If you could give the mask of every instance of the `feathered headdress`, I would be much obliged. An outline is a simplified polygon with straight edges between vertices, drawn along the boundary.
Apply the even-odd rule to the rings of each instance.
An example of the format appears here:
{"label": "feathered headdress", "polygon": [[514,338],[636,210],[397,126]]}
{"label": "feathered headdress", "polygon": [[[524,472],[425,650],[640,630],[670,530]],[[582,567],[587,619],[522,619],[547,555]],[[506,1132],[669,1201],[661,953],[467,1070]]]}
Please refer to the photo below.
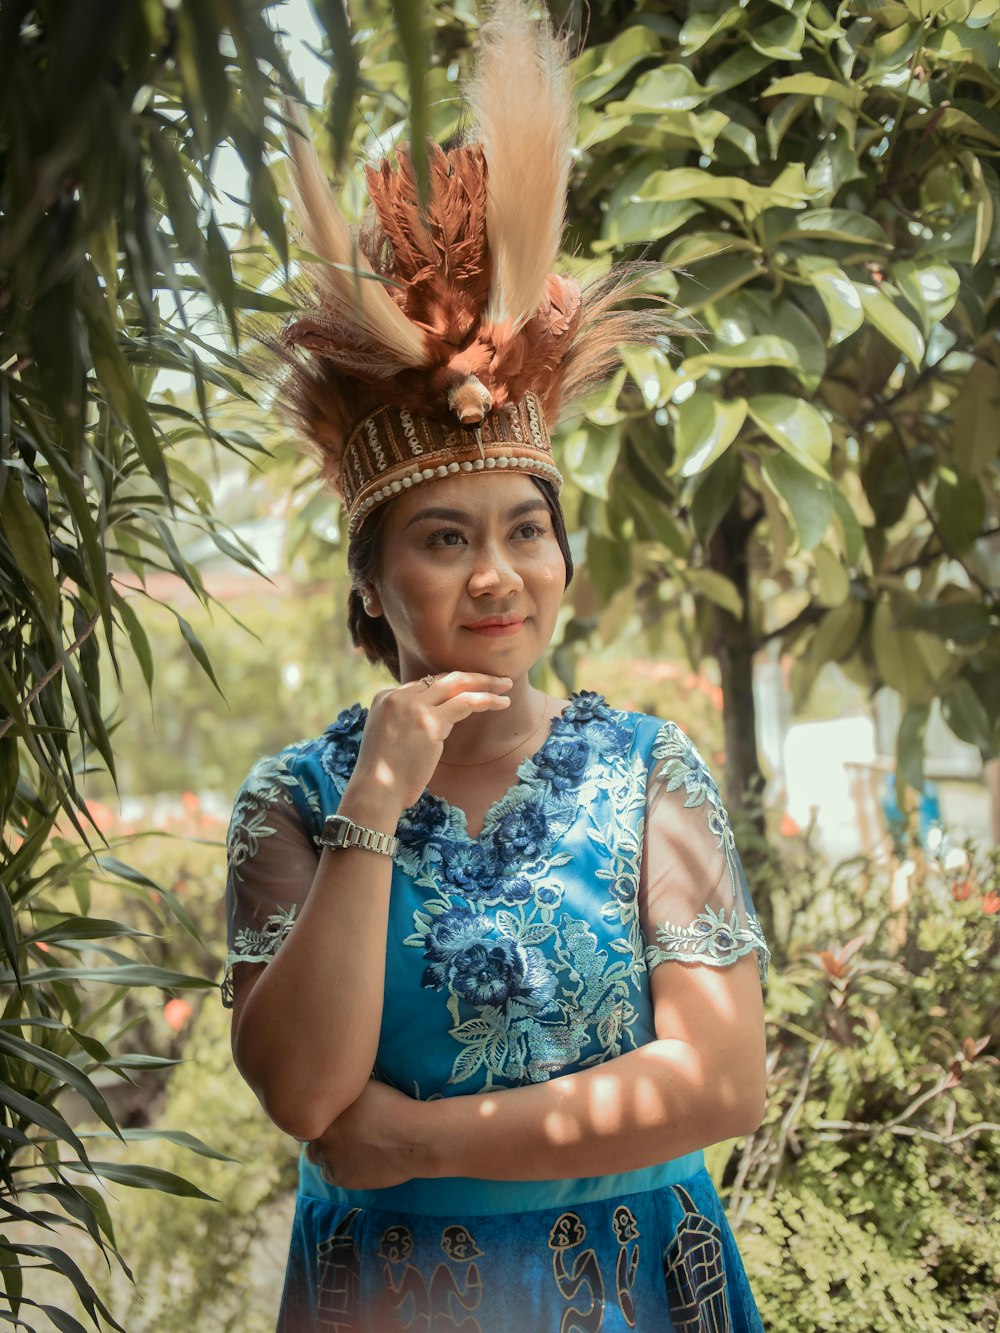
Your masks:
{"label": "feathered headdress", "polygon": [[619,344],[652,341],[666,331],[662,313],[613,308],[635,282],[633,273],[614,273],[588,288],[554,272],[563,229],[573,127],[571,83],[565,47],[521,0],[500,0],[481,32],[478,69],[467,93],[476,126],[470,144],[450,151],[429,147],[430,200],[422,207],[410,152],[400,148],[395,166],[385,160],[365,170],[373,213],[356,238],[345,221],[305,131],[291,136],[292,201],[307,244],[323,263],[309,265],[309,307],[272,342],[285,365],[278,398],[322,458],[324,474],[346,501],[352,534],[374,506],[420,481],[461,471],[516,467],[561,484],[547,432],[564,405],[613,369]]}

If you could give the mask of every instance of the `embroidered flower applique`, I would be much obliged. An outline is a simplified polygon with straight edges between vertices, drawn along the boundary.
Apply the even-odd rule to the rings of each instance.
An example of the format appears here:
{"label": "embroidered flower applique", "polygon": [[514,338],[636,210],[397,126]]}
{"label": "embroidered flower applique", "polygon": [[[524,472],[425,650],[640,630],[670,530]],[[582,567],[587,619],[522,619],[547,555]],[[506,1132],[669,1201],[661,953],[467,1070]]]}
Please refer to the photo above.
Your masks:
{"label": "embroidered flower applique", "polygon": [[424,987],[449,990],[474,1007],[506,1006],[513,1002],[537,1011],[546,1011],[555,996],[556,982],[541,951],[501,936],[487,917],[454,907],[436,918],[426,935],[424,956],[430,961],[423,978]]}

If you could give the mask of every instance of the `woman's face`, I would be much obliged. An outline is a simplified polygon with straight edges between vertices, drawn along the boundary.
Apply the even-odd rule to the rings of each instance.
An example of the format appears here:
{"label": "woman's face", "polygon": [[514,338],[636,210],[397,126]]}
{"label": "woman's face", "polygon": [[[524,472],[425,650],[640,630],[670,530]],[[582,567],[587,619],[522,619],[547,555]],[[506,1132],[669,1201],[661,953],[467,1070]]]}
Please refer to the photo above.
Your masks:
{"label": "woman's face", "polygon": [[402,681],[454,669],[520,677],[542,656],[551,639],[567,574],[545,499],[528,476],[493,472],[488,474],[458,475],[416,486],[394,500],[383,531],[381,570],[371,589],[369,615],[385,615],[398,645]]}

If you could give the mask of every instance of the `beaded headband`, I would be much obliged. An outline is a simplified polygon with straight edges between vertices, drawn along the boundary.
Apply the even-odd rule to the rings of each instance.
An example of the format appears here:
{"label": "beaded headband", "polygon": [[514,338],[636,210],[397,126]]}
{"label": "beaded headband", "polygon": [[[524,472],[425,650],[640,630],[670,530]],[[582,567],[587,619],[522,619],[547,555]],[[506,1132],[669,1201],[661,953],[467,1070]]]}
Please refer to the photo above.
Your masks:
{"label": "beaded headband", "polygon": [[290,137],[292,202],[308,248],[322,262],[306,264],[300,316],[266,341],[280,361],[278,401],[318,455],[324,476],[345,501],[352,536],[375,507],[416,484],[455,474],[515,468],[561,485],[548,435],[563,407],[617,368],[620,344],[662,342],[670,327],[661,310],[615,308],[644,280],[648,266],[619,267],[585,288],[574,277],[556,274],[571,160],[573,112],[568,56],[546,22],[535,20],[525,0],[499,0],[480,33],[478,69],[467,94],[476,128],[473,142],[447,151],[428,145],[429,201],[421,200],[409,149],[365,170],[372,213],[356,235],[346,224],[303,125]]}
{"label": "beaded headband", "polygon": [[516,469],[546,479],[561,489],[562,477],[553,462],[551,445],[538,396],[528,392],[521,401],[488,414],[476,431],[448,426],[432,418],[413,414],[405,407],[386,406],[367,416],[355,428],[346,446],[341,475],[341,489],[349,520],[348,534],[352,537],[374,507],[423,482],[461,473]]}

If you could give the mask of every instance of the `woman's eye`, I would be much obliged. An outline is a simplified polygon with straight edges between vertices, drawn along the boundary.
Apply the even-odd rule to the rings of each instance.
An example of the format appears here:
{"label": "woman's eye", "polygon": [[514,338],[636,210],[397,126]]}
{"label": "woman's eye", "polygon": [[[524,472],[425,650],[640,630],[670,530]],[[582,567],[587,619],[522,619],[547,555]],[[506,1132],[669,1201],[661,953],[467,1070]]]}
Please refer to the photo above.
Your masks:
{"label": "woman's eye", "polygon": [[531,522],[519,526],[517,530],[517,535],[523,539],[527,539],[531,540],[536,539],[544,535],[546,530],[542,524],[535,522]]}
{"label": "woman's eye", "polygon": [[456,546],[464,541],[464,536],[459,530],[442,529],[434,532],[428,537],[427,542],[428,546]]}

